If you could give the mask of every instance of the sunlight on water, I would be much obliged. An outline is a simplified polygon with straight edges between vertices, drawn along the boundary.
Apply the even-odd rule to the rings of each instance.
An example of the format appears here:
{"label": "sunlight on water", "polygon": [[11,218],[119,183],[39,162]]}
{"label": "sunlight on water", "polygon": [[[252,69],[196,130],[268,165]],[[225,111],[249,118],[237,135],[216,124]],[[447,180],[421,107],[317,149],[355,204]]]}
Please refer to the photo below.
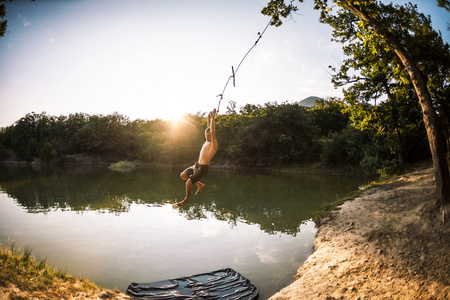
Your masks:
{"label": "sunlight on water", "polygon": [[[347,188],[331,190],[328,194],[311,185],[314,180],[296,176],[249,175],[215,171],[205,182],[209,188],[203,194],[192,198],[192,202],[186,208],[174,209],[171,203],[183,195],[183,182],[176,177],[178,171],[141,170],[124,175],[115,173],[107,169],[93,169],[88,170],[7,170],[0,175],[0,242],[6,246],[9,238],[15,240],[16,244],[30,246],[37,257],[47,258],[48,262],[72,274],[84,276],[102,286],[112,288],[117,287],[123,291],[132,282],[149,282],[206,272],[228,267],[233,268],[251,280],[259,288],[261,299],[265,299],[289,283],[298,268],[311,252],[316,231],[309,212],[323,203],[333,201],[337,194],[344,194]],[[312,194],[330,198],[320,201],[314,198],[310,204],[298,199],[306,196],[310,198]],[[350,180],[344,181],[340,178],[336,186],[350,185]],[[318,183],[331,183],[330,179],[321,178]],[[302,181],[308,183],[307,187],[295,187]],[[267,186],[266,181],[272,182],[275,186]],[[305,210],[310,216],[304,215]]]}

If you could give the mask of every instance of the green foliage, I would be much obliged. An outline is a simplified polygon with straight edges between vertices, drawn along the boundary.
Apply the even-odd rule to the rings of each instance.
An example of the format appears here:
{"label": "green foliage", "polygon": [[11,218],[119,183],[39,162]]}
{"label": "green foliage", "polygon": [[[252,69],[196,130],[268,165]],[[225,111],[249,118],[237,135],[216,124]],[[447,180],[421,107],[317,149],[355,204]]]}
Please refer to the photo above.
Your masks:
{"label": "green foliage", "polygon": [[[345,102],[336,98],[319,99],[314,107],[307,108],[297,103],[267,103],[263,105],[244,105],[237,114],[235,106],[226,114],[216,116],[216,128],[219,145],[219,151],[214,159],[215,163],[253,167],[260,166],[274,166],[307,164],[321,161],[330,166],[360,168],[364,169],[366,173],[376,173],[379,169],[392,170],[399,166],[395,159],[398,152],[395,131],[389,122],[393,109],[403,109],[399,106],[392,106],[393,102],[387,102],[374,106],[356,101]],[[56,117],[45,114],[30,113],[11,126],[0,131],[0,154],[13,152],[16,157],[30,161],[38,157],[44,162],[64,162],[69,155],[86,153],[99,156],[102,160],[113,162],[138,160],[145,163],[188,164],[197,160],[199,151],[205,139],[204,132],[206,125],[205,114],[186,115],[183,121],[175,123],[159,120],[146,121],[142,120],[131,121],[127,118],[117,113],[105,116],[101,115],[74,114]],[[403,125],[402,130],[404,149],[408,154],[407,161],[419,159],[429,154],[423,126],[420,122],[420,110],[414,105],[415,110],[401,111]],[[112,167],[124,167],[123,162]]]}
{"label": "green foliage", "polygon": [[[30,161],[37,158],[44,162],[64,162],[68,155],[82,153],[97,155],[108,161],[129,160],[138,160],[151,163],[190,163],[198,158],[199,150],[204,142],[204,131],[206,124],[204,114],[186,115],[183,121],[175,123],[160,120],[146,121],[140,120],[132,121],[117,113],[108,116],[79,114],[58,117],[50,116],[45,113],[30,113],[11,126],[1,131],[0,138],[0,150],[11,149],[19,159]],[[242,114],[234,113],[217,116],[216,121],[220,149],[216,159],[220,162],[233,164],[237,161],[245,161],[252,165],[272,165],[298,163],[318,159],[320,145],[317,138],[319,130],[314,117],[322,109],[316,108],[314,114],[308,109],[296,103],[292,104],[268,103],[264,106],[247,105],[241,109]],[[324,106],[324,111],[330,108]]]}
{"label": "green foliage", "polygon": [[7,26],[7,21],[5,18],[6,13],[6,9],[5,0],[2,0],[0,6],[0,37],[2,37],[5,35]]}
{"label": "green foliage", "polygon": [[450,1],[448,0],[437,0],[438,6],[441,7],[445,8],[448,11],[450,11]]}
{"label": "green foliage", "polygon": [[174,124],[162,120],[146,121],[141,120],[131,121],[126,117],[116,113],[105,116],[101,115],[73,114],[67,117],[63,116],[58,117],[50,116],[45,113],[38,114],[33,112],[18,120],[15,124],[0,131],[0,158],[6,159],[7,149],[11,149],[18,159],[29,161],[39,159],[43,162],[64,162],[68,155],[84,153],[101,156],[105,161],[132,160],[138,159],[147,162],[178,163],[195,160],[204,138],[204,131],[205,122],[201,116],[188,115],[180,126],[176,128]]}
{"label": "green foliage", "polygon": [[345,103],[339,99],[335,98],[329,98],[327,99],[319,99],[315,101],[315,104],[311,110],[312,112],[313,123],[319,128],[319,135],[327,137],[329,134],[339,132],[346,128],[349,119]]}
{"label": "green foliage", "polygon": [[[5,3],[8,2],[10,3],[14,1],[12,0],[0,0],[0,38],[4,36],[7,32],[6,30],[7,28],[7,20],[5,19],[6,13],[6,7]],[[34,2],[36,0],[30,0]]]}
{"label": "green foliage", "polygon": [[4,130],[0,130],[0,161],[4,161],[10,158],[9,157],[9,156],[6,149],[10,144],[9,140],[8,139],[7,131],[3,129]]}
{"label": "green foliage", "polygon": [[[11,136],[14,151],[21,157],[28,155],[29,143],[33,143],[34,155],[39,155],[42,161],[51,161],[65,155],[76,153],[86,153],[125,158],[133,157],[145,162],[174,163],[189,163],[196,159],[200,148],[204,140],[203,133],[205,121],[201,115],[187,116],[185,121],[176,128],[168,122],[159,120],[151,121],[131,121],[116,114],[109,116],[72,115],[67,118],[63,117],[58,118],[50,117],[43,113],[39,115],[34,113],[26,116],[2,132],[2,137]],[[253,107],[250,111],[246,106],[246,114],[219,115],[216,120],[219,141],[221,150],[217,155],[217,161],[224,163],[238,163],[258,166],[293,164],[317,160],[320,153],[319,135],[321,131],[319,127],[328,111],[331,111],[330,115],[336,117],[338,113],[337,107],[343,106],[335,101],[333,109],[324,103],[312,109],[307,109],[297,104],[283,104],[269,103],[264,106]],[[39,128],[42,133],[31,138]],[[71,136],[63,133],[72,130]],[[1,138],[7,146],[7,138]],[[43,132],[52,133],[49,137]],[[115,141],[112,137],[116,137],[120,141]],[[28,160],[33,159],[32,153]]]}
{"label": "green foliage", "polygon": [[[344,92],[345,100],[349,105],[345,110],[354,128],[366,133],[370,132],[374,146],[369,151],[361,149],[363,156],[358,159],[347,152],[347,157],[352,165],[357,161],[360,166],[372,169],[392,170],[403,165],[407,162],[427,157],[430,153],[422,147],[425,138],[422,112],[411,78],[411,71],[407,71],[405,62],[400,59],[399,51],[403,48],[409,58],[409,65],[416,64],[419,70],[415,76],[425,75],[428,79],[427,88],[432,97],[434,110],[438,111],[439,118],[448,141],[450,136],[449,132],[450,116],[448,103],[450,75],[450,55],[449,46],[443,42],[442,37],[432,28],[430,17],[418,12],[416,6],[409,3],[401,5],[387,4],[371,0],[359,1],[337,1],[315,0],[315,8],[321,12],[320,21],[333,27],[333,40],[341,43],[347,58],[337,67],[330,67],[333,72],[332,82],[337,86],[346,86]],[[341,138],[354,138],[348,130],[333,135],[332,143],[325,144],[323,158],[331,164],[335,163],[336,154],[330,149],[331,145],[338,146],[341,151],[349,146]],[[268,7],[283,7],[284,1],[270,1]],[[447,0],[438,0],[438,5],[448,10],[449,5]],[[273,10],[264,10],[263,13],[271,15],[276,14]],[[373,107],[369,102],[376,103]]]}
{"label": "green foliage", "polygon": [[280,165],[298,163],[314,160],[318,158],[316,154],[319,144],[316,139],[318,128],[314,126],[311,111],[297,103],[288,104],[267,103],[263,106],[257,105],[246,105],[240,110],[241,114],[221,115],[217,117],[217,130],[220,134],[219,144],[221,148],[225,142],[225,151],[220,154],[220,159],[233,163],[257,166]]}
{"label": "green foliage", "polygon": [[331,139],[324,143],[322,158],[324,162],[332,166],[337,166],[348,165],[353,167],[358,166],[364,158],[365,154],[369,152],[371,136],[350,126],[340,132],[331,134],[330,138]]}
{"label": "green foliage", "polygon": [[[331,67],[334,73],[332,80],[336,86],[350,85],[345,92],[345,101],[350,104],[348,111],[352,124],[357,130],[370,131],[374,139],[376,151],[365,152],[361,164],[384,169],[392,169],[407,162],[412,141],[418,141],[423,134],[423,122],[416,116],[416,112],[422,109],[434,161],[439,162],[440,171],[435,174],[439,177],[446,177],[448,168],[441,137],[441,126],[447,141],[447,149],[450,148],[450,115],[448,101],[450,93],[450,54],[449,47],[431,26],[431,19],[417,11],[417,6],[411,4],[397,5],[370,0],[344,0],[340,1],[314,0],[316,10],[320,11],[320,21],[333,27],[333,40],[342,43],[344,52],[348,56],[339,67]],[[280,16],[285,18],[297,8],[291,4],[286,5],[284,0],[272,0],[261,13],[275,17],[277,27],[281,24]],[[449,0],[436,0],[439,6],[450,10]],[[374,109],[368,105],[368,101],[374,101],[376,107],[377,99],[386,101]],[[324,157],[333,157],[331,150],[325,146]],[[389,156],[395,153],[398,157],[395,163]],[[448,200],[448,191],[440,196]],[[338,144],[338,133],[334,142]],[[421,109],[416,103],[420,100]],[[429,151],[422,151],[422,156]],[[411,93],[414,87],[416,94]]]}
{"label": "green foliage", "polygon": [[[420,106],[408,73],[399,58],[380,34],[347,10],[343,10],[334,14],[328,13],[323,15],[321,21],[330,24],[333,28],[333,39],[343,44],[343,49],[347,57],[338,68],[330,67],[334,73],[332,80],[335,86],[349,86],[344,91],[346,101],[351,104],[349,108],[350,116],[353,125],[361,130],[373,129],[375,135],[385,143],[384,152],[397,155],[398,159],[396,165],[400,166],[405,164],[407,154],[416,159],[426,156],[417,154],[411,142],[423,135],[423,124]],[[435,109],[441,110],[440,117],[443,123],[448,120],[447,98],[443,95],[448,92],[448,84],[450,64],[448,45],[444,44],[441,37],[432,29],[430,17],[417,12],[417,7],[411,4],[399,5],[386,5],[379,3],[377,9],[372,13],[384,24],[390,24],[391,31],[406,48],[423,73],[428,75],[428,90],[433,96],[435,103]],[[366,104],[370,101],[382,101],[376,108]],[[368,165],[375,160],[368,158]],[[388,157],[386,161],[392,161]]]}
{"label": "green foliage", "polygon": [[[261,12],[266,15],[272,16],[272,20],[271,25],[279,26],[283,23],[282,22],[280,17],[285,18],[286,18],[290,15],[292,11],[296,11],[299,9],[293,5],[292,4],[293,0],[288,4],[287,5],[284,1],[276,0],[270,0],[267,6],[263,8]],[[303,0],[299,0],[299,2],[303,2]]]}

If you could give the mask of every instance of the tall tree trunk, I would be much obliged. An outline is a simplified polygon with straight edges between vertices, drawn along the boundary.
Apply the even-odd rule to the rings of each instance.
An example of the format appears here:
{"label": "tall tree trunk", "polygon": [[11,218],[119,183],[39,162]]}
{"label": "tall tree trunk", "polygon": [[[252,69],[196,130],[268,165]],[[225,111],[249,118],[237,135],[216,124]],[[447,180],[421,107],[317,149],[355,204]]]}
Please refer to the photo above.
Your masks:
{"label": "tall tree trunk", "polygon": [[450,175],[445,153],[444,140],[436,113],[432,105],[432,99],[426,85],[427,81],[417,66],[413,59],[397,38],[393,35],[377,21],[364,12],[358,7],[351,5],[340,3],[344,8],[349,10],[371,26],[384,40],[388,42],[402,62],[408,73],[413,84],[419,100],[422,110],[424,123],[426,130],[432,156],[436,183],[437,196],[441,206],[450,204]]}

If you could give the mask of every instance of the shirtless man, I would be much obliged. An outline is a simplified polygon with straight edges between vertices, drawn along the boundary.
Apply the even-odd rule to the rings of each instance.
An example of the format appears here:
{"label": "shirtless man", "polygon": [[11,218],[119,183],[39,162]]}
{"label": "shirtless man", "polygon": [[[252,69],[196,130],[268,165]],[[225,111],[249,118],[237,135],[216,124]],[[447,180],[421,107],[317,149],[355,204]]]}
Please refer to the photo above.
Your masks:
{"label": "shirtless man", "polygon": [[181,179],[186,180],[186,195],[185,199],[177,204],[179,207],[183,206],[189,202],[189,198],[191,194],[192,189],[192,185],[196,184],[197,188],[196,195],[206,186],[198,180],[200,180],[203,177],[208,173],[209,168],[209,164],[211,160],[217,151],[218,145],[215,135],[215,123],[216,109],[215,109],[209,113],[207,120],[207,127],[205,131],[205,136],[206,140],[202,147],[200,152],[198,161],[192,166],[183,171],[180,175]]}

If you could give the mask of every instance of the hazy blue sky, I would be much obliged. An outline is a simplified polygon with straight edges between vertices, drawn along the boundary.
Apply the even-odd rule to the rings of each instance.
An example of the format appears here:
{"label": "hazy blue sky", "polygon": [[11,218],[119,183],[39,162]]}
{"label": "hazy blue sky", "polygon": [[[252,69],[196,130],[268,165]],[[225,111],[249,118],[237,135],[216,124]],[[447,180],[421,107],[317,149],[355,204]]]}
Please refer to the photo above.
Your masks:
{"label": "hazy blue sky", "polygon": [[[133,119],[166,119],[186,113],[206,112],[216,107],[219,99],[215,96],[221,93],[231,73],[231,66],[236,67],[258,37],[257,33],[263,30],[270,19],[259,12],[268,1],[256,0],[175,0],[171,1],[141,0],[38,0],[34,1],[17,0],[7,5],[8,34],[0,40],[0,127],[10,125],[29,112],[45,112],[56,116],[79,112],[94,114],[108,114],[116,111]],[[269,27],[264,36],[243,63],[236,77],[236,86],[228,85],[220,112],[225,113],[229,100],[236,101],[238,108],[246,104],[263,104],[267,102],[299,101],[309,96],[341,96],[341,91],[333,88],[327,68],[343,58],[340,45],[331,42],[331,27],[318,23],[318,12],[312,9],[312,0],[306,0],[294,18],[278,28]],[[435,28],[441,31],[445,40],[450,42],[450,35],[446,28],[450,13],[437,7],[434,0],[411,1],[418,4],[420,11],[431,15]]]}

